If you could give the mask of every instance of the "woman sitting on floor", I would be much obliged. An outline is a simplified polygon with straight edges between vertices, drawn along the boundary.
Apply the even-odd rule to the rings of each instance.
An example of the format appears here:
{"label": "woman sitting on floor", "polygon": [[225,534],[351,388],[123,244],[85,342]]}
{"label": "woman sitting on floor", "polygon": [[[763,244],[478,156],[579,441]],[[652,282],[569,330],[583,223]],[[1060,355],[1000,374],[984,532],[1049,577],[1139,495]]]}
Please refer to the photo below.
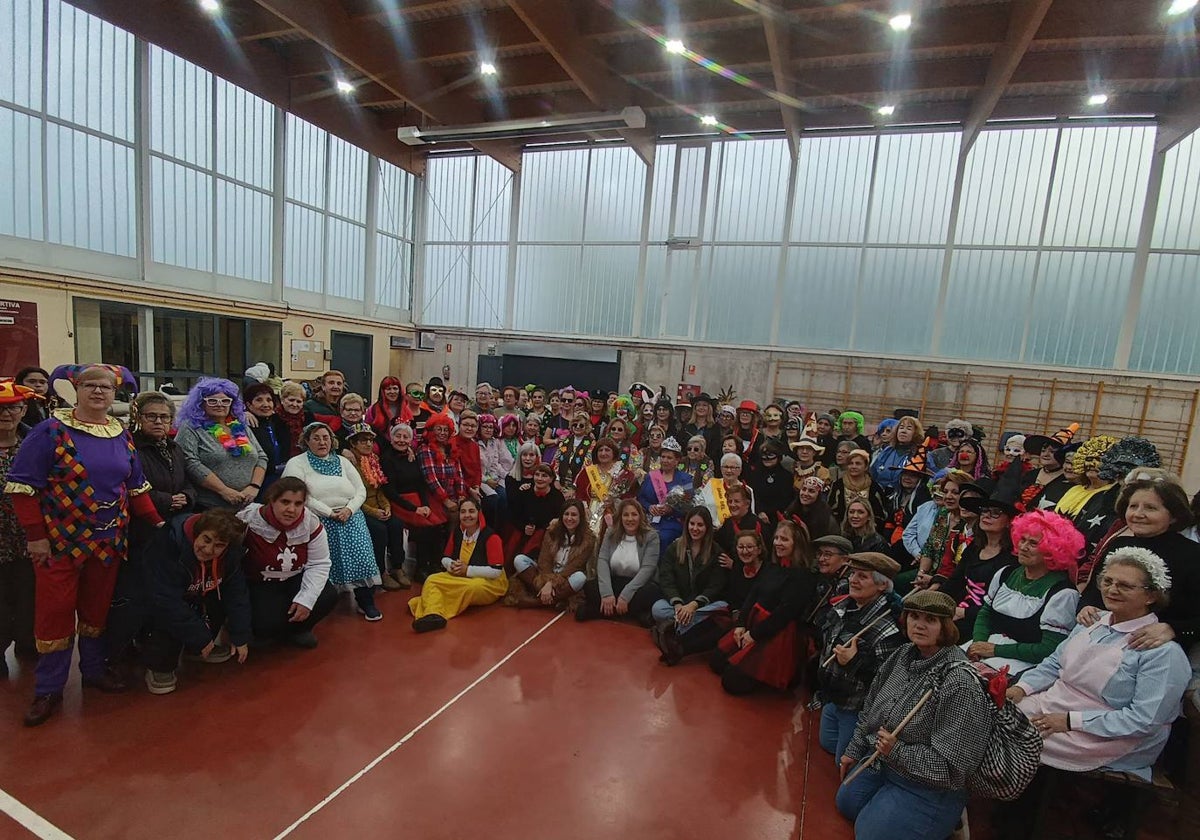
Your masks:
{"label": "woman sitting on floor", "polygon": [[728,611],[729,605],[722,597],[726,584],[727,571],[718,563],[718,550],[711,514],[705,506],[691,508],[685,519],[685,534],[669,547],[659,564],[658,581],[663,596],[652,605],[652,616],[656,622],[652,636],[662,655],[659,660],[670,666],[677,664],[684,656],[711,650],[727,629],[729,622],[714,622],[708,620]]}
{"label": "woman sitting on floor", "polygon": [[514,560],[516,575],[504,600],[505,605],[523,608],[546,606],[556,608],[568,607],[573,600],[577,609],[580,598],[575,596],[583,590],[586,580],[586,567],[596,551],[596,537],[584,519],[584,503],[578,499],[567,501],[558,518],[551,522],[542,541],[537,560],[525,554],[518,554]]}
{"label": "woman sitting on floor", "polygon": [[886,541],[876,530],[872,512],[867,502],[861,499],[856,499],[848,502],[842,525],[842,535],[851,541],[854,553],[869,551],[888,553],[889,547]]}
{"label": "woman sitting on floor", "polygon": [[[967,779],[980,768],[993,725],[990,701],[957,646],[958,636],[952,618],[955,607],[953,600],[942,592],[917,591],[904,600],[901,622],[909,639],[882,664],[871,685],[852,738],[840,760],[842,777],[875,749],[881,754],[879,763],[839,789],[835,800],[839,812],[854,822],[856,840],[938,840],[951,836],[967,802]],[[897,735],[891,734],[927,691],[936,685],[937,689]]]}
{"label": "woman sitting on floor", "polygon": [[504,596],[508,588],[508,580],[504,572],[503,546],[499,535],[485,525],[477,502],[468,497],[459,504],[458,527],[452,532],[442,564],[445,571],[431,576],[424,582],[420,595],[409,600],[408,607],[414,618],[412,625],[416,632],[421,633],[446,628],[447,620],[462,613],[472,606],[484,606],[495,602]]}
{"label": "woman sitting on floor", "polygon": [[584,585],[585,602],[576,612],[577,621],[585,621],[600,618],[616,618],[631,615],[647,626],[651,625],[650,609],[661,593],[654,581],[657,570],[660,550],[658,534],[651,528],[645,511],[635,499],[621,500],[617,507],[615,527],[609,529],[601,544],[597,560],[597,577]]}

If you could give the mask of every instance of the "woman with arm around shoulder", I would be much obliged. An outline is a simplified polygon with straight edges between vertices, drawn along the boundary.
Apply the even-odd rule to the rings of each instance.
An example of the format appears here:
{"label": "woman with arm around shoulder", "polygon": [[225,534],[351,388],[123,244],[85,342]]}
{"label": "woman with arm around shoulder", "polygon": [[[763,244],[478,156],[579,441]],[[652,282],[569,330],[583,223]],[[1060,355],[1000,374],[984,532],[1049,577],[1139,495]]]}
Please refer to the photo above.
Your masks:
{"label": "woman with arm around shoulder", "polygon": [[463,499],[459,507],[458,527],[451,533],[442,562],[444,571],[426,578],[420,595],[407,602],[414,619],[412,628],[419,633],[443,629],[450,619],[471,607],[492,604],[505,595],[509,585],[504,570],[503,546],[499,535],[486,526],[476,501],[470,497]]}
{"label": "woman with arm around shoulder", "polygon": [[[993,716],[988,697],[966,663],[952,618],[955,606],[951,597],[937,591],[917,591],[905,598],[901,620],[909,639],[882,664],[871,685],[853,735],[839,763],[842,777],[875,749],[881,754],[878,763],[838,790],[836,803],[839,813],[853,821],[857,840],[919,840],[948,837],[954,830],[967,802],[967,779],[979,769],[991,733]],[[898,734],[891,734],[931,687],[935,691]]]}
{"label": "woman with arm around shoulder", "polygon": [[650,611],[660,592],[654,580],[658,565],[660,545],[658,535],[650,526],[648,518],[640,503],[633,499],[625,499],[617,505],[615,527],[608,530],[600,546],[597,561],[597,578],[588,582],[584,587],[585,601],[576,612],[576,620],[584,621],[600,618],[617,618],[630,614],[649,627],[651,622]]}

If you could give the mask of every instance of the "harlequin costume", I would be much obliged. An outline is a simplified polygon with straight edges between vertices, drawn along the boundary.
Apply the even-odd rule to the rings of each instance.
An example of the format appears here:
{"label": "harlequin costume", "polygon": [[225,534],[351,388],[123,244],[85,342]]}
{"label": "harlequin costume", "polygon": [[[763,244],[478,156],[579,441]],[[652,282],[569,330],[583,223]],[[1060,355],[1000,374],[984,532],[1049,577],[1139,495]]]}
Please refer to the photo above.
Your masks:
{"label": "harlequin costume", "polygon": [[[86,682],[104,678],[105,650],[101,639],[120,563],[125,558],[130,512],[157,525],[162,522],[148,494],[151,485],[144,478],[131,436],[114,417],[99,425],[78,420],[71,409],[59,409],[28,434],[8,476],[6,488],[29,542],[50,540],[50,561],[36,565],[35,634],[38,653],[35,694],[39,697],[61,695],[68,676],[78,615],[80,670]],[[73,378],[87,368],[81,367],[67,375]]]}

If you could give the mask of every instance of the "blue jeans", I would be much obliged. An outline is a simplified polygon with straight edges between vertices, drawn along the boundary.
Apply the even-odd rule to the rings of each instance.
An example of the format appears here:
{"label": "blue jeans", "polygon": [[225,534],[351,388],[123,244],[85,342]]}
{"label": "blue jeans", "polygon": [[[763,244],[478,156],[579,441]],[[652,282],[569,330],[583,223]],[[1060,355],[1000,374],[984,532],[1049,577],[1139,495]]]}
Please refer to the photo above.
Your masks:
{"label": "blue jeans", "polygon": [[[683,634],[693,629],[713,614],[728,609],[727,602],[718,600],[710,603],[697,609],[690,624],[684,628],[676,627],[676,634]],[[665,621],[674,619],[674,607],[665,599],[658,599],[651,608],[652,618],[656,621]]]}
{"label": "blue jeans", "polygon": [[967,802],[967,792],[938,789],[909,780],[878,764],[861,774],[849,784],[841,787],[836,796],[836,805],[839,812],[854,823],[856,840],[925,840],[948,837],[954,830]]}
{"label": "blue jeans", "polygon": [[826,703],[822,708],[819,733],[819,743],[824,750],[834,755],[835,759],[835,765],[840,764],[840,760],[852,737],[858,721],[859,712],[844,709],[832,703]]}

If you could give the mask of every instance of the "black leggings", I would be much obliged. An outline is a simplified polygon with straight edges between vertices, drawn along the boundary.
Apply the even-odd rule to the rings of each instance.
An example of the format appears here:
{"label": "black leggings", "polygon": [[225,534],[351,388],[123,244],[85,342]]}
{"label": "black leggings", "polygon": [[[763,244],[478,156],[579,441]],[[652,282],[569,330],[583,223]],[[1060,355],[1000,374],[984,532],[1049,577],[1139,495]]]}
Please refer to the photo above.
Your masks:
{"label": "black leggings", "polygon": [[387,563],[387,555],[390,554],[392,567],[399,570],[402,566],[404,557],[403,541],[404,529],[399,519],[393,517],[386,520],[377,519],[369,515],[364,514],[371,539],[378,568],[382,577],[388,570]]}
{"label": "black leggings", "polygon": [[307,619],[301,622],[290,622],[288,616],[288,611],[300,589],[303,575],[299,574],[279,582],[257,582],[249,585],[253,634],[257,641],[282,639],[289,635],[310,631],[334,609],[338,600],[338,593],[328,581],[315,602]]}
{"label": "black leggings", "polygon": [[[643,623],[648,623],[651,607],[661,597],[661,590],[655,582],[649,581],[636,592],[629,604],[628,615]],[[576,616],[579,621],[597,619],[603,617],[600,608],[602,598],[597,580],[593,579],[586,582],[583,591],[586,600],[579,608]],[[613,591],[619,596],[622,590],[631,582],[632,578],[612,574],[611,579]],[[615,613],[610,618],[617,619],[622,618]]]}

